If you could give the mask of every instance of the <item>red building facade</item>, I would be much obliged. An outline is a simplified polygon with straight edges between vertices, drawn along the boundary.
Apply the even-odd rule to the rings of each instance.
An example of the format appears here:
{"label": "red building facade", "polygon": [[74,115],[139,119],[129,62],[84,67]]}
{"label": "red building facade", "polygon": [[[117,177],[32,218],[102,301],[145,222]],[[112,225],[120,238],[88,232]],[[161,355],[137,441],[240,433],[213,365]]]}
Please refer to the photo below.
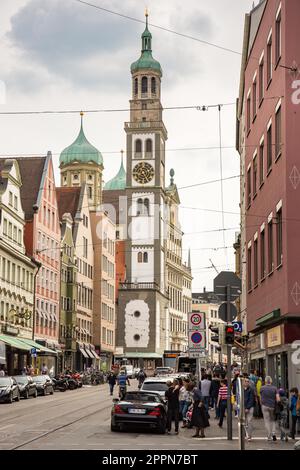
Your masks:
{"label": "red building facade", "polygon": [[300,145],[296,131],[300,128],[300,106],[297,102],[297,78],[300,72],[300,50],[297,44],[300,18],[300,1],[263,0],[246,16],[238,114],[238,149],[241,156],[241,181],[242,235],[244,253],[242,270],[245,277],[247,330],[250,334],[249,349],[252,367],[258,369],[260,375],[270,374],[278,386],[291,387],[300,385],[300,366],[297,362],[295,352],[300,346],[300,220],[299,213],[300,191],[300,166],[299,159]]}

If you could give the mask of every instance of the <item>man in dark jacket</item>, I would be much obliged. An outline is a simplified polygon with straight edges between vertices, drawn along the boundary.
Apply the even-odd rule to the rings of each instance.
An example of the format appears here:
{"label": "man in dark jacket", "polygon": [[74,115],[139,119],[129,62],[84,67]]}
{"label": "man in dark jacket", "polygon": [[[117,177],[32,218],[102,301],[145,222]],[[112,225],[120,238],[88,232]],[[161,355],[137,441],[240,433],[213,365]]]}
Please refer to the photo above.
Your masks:
{"label": "man in dark jacket", "polygon": [[247,437],[248,441],[251,441],[252,437],[253,428],[252,423],[254,409],[255,403],[255,394],[252,387],[251,387],[249,378],[244,378],[244,399],[246,427],[247,433]]}
{"label": "man in dark jacket", "polygon": [[111,397],[113,394],[114,386],[115,386],[117,379],[115,374],[111,371],[108,376],[107,381],[109,385],[110,393]]}
{"label": "man in dark jacket", "polygon": [[177,378],[172,383],[168,381],[168,389],[165,393],[165,396],[168,402],[167,419],[167,433],[170,434],[171,430],[172,423],[172,419],[174,416],[175,424],[175,434],[178,434],[179,422],[179,391],[180,387]]}
{"label": "man in dark jacket", "polygon": [[211,404],[211,408],[215,408],[215,415],[216,413],[215,419],[219,419],[219,409],[217,406],[218,397],[220,385],[220,379],[218,374],[214,374],[213,378],[212,378],[210,390]]}

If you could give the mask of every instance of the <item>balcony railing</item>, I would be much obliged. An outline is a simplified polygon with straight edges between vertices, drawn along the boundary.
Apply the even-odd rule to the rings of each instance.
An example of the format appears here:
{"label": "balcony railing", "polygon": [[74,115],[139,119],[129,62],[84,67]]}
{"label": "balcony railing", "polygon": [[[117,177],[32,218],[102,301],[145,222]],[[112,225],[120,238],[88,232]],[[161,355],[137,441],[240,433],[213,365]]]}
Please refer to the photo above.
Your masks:
{"label": "balcony railing", "polygon": [[167,136],[167,131],[165,126],[163,122],[161,121],[132,121],[130,122],[125,122],[125,130],[128,129],[138,129],[153,128],[162,129],[166,136]]}
{"label": "balcony railing", "polygon": [[124,282],[119,284],[119,288],[122,289],[126,290],[127,289],[152,289],[159,290],[159,285],[155,282],[144,282],[140,283],[128,282]]}

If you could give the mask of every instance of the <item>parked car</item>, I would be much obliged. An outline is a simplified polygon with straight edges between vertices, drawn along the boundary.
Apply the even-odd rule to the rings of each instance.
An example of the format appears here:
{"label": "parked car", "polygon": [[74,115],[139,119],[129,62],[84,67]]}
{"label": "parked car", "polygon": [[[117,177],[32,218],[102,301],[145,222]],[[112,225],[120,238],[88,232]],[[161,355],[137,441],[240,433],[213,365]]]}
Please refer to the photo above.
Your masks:
{"label": "parked car", "polygon": [[22,397],[28,400],[29,396],[37,397],[37,387],[31,376],[23,375],[19,376],[15,376],[14,378],[18,384],[21,397]]}
{"label": "parked car", "polygon": [[48,393],[53,394],[54,392],[54,387],[51,378],[47,375],[40,375],[36,376],[33,376],[32,379],[35,384],[36,384],[37,392],[40,395],[45,395]]}
{"label": "parked car", "polygon": [[160,433],[164,434],[166,430],[167,413],[166,412],[166,402],[157,393],[143,393],[139,391],[131,391],[126,393],[124,399],[120,401],[117,399],[114,400],[114,404],[111,413],[111,431],[115,432],[120,430],[126,426],[133,426],[131,427],[143,426],[148,429],[151,428],[156,430]]}
{"label": "parked car", "polygon": [[165,397],[165,392],[166,392],[168,388],[167,383],[169,380],[173,381],[174,377],[172,376],[165,376],[163,377],[150,377],[145,379],[140,390],[142,392],[151,392],[156,393],[162,397]]}
{"label": "parked car", "polygon": [[172,374],[174,372],[173,368],[169,367],[165,366],[167,367],[157,367],[154,372],[154,376],[165,375]]}
{"label": "parked car", "polygon": [[20,393],[18,385],[16,381],[13,377],[0,377],[0,401],[1,401],[12,403],[14,400],[19,401],[20,399]]}

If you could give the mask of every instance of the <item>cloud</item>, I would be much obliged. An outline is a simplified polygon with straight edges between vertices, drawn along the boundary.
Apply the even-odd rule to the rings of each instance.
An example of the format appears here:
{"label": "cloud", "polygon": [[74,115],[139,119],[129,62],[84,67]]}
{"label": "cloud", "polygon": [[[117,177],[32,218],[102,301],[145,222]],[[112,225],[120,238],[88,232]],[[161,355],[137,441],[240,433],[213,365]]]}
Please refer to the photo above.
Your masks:
{"label": "cloud", "polygon": [[[143,29],[143,25],[80,4],[72,0],[65,1],[57,0],[29,0],[11,19],[11,28],[7,35],[10,44],[20,53],[20,64],[32,64],[44,68],[48,75],[68,81],[78,87],[88,87],[109,90],[129,87],[124,74],[129,73],[130,63],[137,59],[140,52],[140,35]],[[152,28],[154,48],[154,55],[168,72],[171,85],[184,74],[200,69],[201,63],[194,55],[192,43],[188,49],[186,39],[181,39],[169,33]],[[179,4],[179,10],[174,17],[167,12],[153,18],[162,18],[157,23],[164,25],[170,22],[175,29],[192,34],[199,30],[205,35],[211,34],[211,20],[201,12],[188,11]],[[122,10],[126,15],[138,17],[140,1],[130,0],[126,2],[126,10]],[[101,1],[101,6],[120,12],[120,4],[118,0]],[[46,83],[38,77],[32,77],[33,89]],[[20,70],[20,86],[24,85],[23,76],[25,72]],[[15,76],[13,81],[17,85],[19,78]],[[30,81],[25,82],[30,86]]]}

